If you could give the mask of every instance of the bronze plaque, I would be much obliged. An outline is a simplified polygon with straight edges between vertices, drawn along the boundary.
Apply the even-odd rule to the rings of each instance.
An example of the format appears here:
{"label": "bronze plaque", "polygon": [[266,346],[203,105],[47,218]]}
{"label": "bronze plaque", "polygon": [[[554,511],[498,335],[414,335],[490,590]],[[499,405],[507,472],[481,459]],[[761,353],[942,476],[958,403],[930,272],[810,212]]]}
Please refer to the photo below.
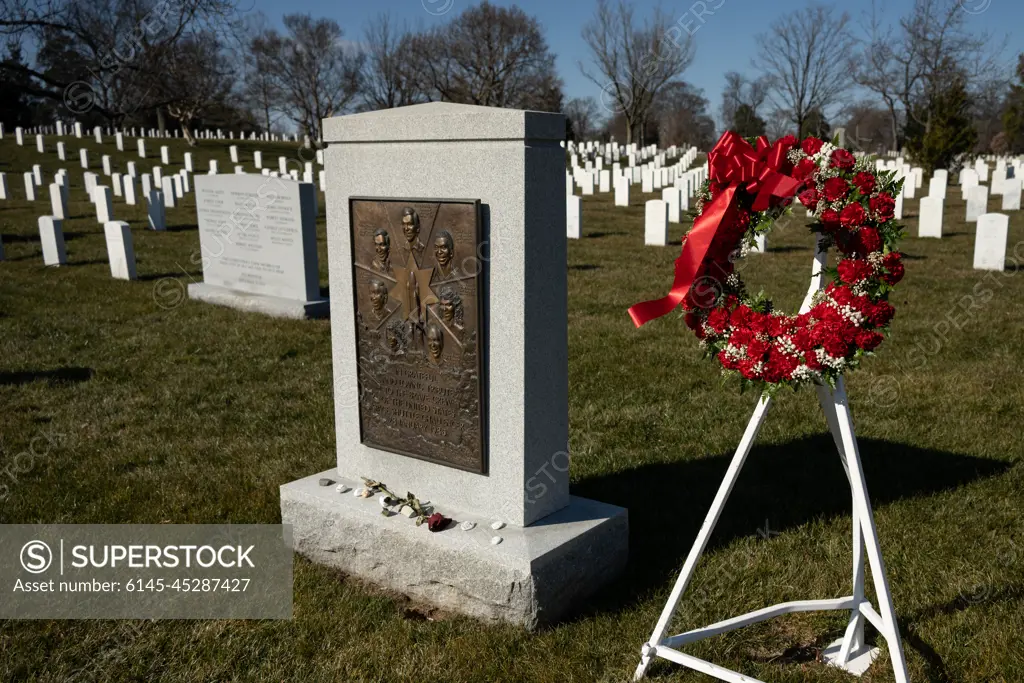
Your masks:
{"label": "bronze plaque", "polygon": [[482,346],[479,201],[449,200],[350,198],[350,211],[361,433],[362,444],[481,474],[486,471],[485,413],[481,355]]}

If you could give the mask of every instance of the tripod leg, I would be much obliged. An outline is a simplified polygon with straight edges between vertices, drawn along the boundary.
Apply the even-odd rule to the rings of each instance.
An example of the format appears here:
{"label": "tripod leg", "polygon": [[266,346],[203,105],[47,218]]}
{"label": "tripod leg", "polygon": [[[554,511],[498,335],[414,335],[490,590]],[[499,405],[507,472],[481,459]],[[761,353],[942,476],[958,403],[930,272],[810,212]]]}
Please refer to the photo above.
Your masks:
{"label": "tripod leg", "polygon": [[856,526],[858,517],[879,603],[879,610],[886,632],[882,634],[887,640],[896,683],[908,683],[905,659],[891,595],[861,463],[843,379],[839,378],[834,396],[834,402],[841,434],[847,458],[854,502],[854,521]]}
{"label": "tripod leg", "polygon": [[643,647],[641,660],[634,675],[634,680],[643,679],[652,660],[651,649],[660,643],[684,591],[692,578],[697,563],[707,544],[764,419],[771,400],[767,394],[762,394],[714,499],[657,623],[651,637]]}
{"label": "tripod leg", "polygon": [[[819,403],[824,413],[846,475],[851,483],[851,497],[852,495],[852,484],[847,458],[839,425],[834,394],[827,386],[816,386]],[[853,596],[861,602],[864,598],[864,582],[865,578],[862,528],[856,505],[853,498],[852,513],[853,541]],[[843,666],[848,662],[850,655],[860,650],[863,646],[864,618],[856,606],[852,611],[838,657],[838,663]]]}

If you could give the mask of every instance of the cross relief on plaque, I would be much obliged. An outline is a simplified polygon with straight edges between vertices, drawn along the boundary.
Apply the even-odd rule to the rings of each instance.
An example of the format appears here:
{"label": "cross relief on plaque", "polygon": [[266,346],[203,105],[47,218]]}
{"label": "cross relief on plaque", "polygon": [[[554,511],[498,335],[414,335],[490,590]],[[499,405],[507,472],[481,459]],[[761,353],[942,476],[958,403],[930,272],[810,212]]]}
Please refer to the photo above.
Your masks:
{"label": "cross relief on plaque", "polygon": [[360,418],[364,444],[477,472],[485,472],[479,322],[480,297],[478,271],[479,226],[478,202],[374,199],[351,199],[350,208],[357,339],[359,351]]}

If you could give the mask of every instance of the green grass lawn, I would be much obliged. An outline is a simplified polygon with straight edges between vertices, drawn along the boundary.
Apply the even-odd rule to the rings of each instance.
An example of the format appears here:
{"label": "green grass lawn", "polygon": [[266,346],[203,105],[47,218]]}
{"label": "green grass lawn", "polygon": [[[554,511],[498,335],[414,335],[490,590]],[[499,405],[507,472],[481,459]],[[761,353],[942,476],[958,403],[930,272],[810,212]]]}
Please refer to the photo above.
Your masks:
{"label": "green grass lawn", "polygon": [[[634,331],[625,310],[630,304],[666,293],[678,247],[643,247],[643,195],[634,188],[631,208],[614,208],[611,193],[584,200],[583,237],[568,250],[572,492],[629,508],[630,561],[624,577],[598,595],[571,621],[533,633],[441,614],[297,558],[294,620],[287,622],[197,621],[0,621],[0,681],[466,681],[619,682],[629,678],[757,399],[721,382],[715,364],[700,358],[696,340],[674,314]],[[94,140],[67,138],[68,163],[49,150],[42,163],[48,180],[63,165],[72,178],[70,217],[64,224],[69,266],[43,268],[36,219],[49,211],[48,193],[29,206],[19,175],[39,160],[32,137],[19,149],[10,134],[0,144],[0,163],[13,198],[0,202],[0,225],[6,254],[0,272],[0,523],[278,523],[278,485],[329,468],[335,460],[329,321],[282,321],[187,300],[183,287],[201,274],[190,258],[199,246],[193,201],[168,211],[168,232],[145,231],[144,203],[130,211],[115,199],[115,217],[131,222],[140,281],[110,279],[102,230],[85,198],[76,149],[84,142],[97,169],[100,151]],[[1021,427],[1024,410],[1024,279],[1012,254],[1024,255],[1024,213],[1011,215],[1009,268],[1001,274],[972,271],[974,225],[966,224],[958,188],[950,187],[943,240],[906,239],[907,276],[891,300],[898,307],[891,337],[848,380],[848,390],[913,681],[1024,681],[1024,485]],[[779,394],[671,631],[675,632],[785,600],[843,596],[849,592],[851,529],[848,486],[812,392]],[[693,646],[686,650],[766,681],[852,681],[816,661],[817,650],[842,634],[844,614],[791,615]],[[744,261],[747,286],[765,285],[779,305],[795,310],[807,286],[813,238],[796,218],[769,236],[769,252]],[[251,150],[263,149],[266,165],[276,169],[278,154],[298,160],[296,145],[241,143],[242,163],[251,170]],[[229,172],[227,144],[203,142],[193,151],[199,170],[213,157]],[[654,681],[709,680],[664,662],[653,664]],[[862,681],[892,681],[884,653]],[[909,235],[916,235],[917,200],[904,206]],[[322,285],[328,286],[322,215],[319,240]],[[134,157],[134,139],[125,139],[131,154],[112,154],[116,169]],[[184,143],[171,141],[172,157],[180,163]],[[159,161],[158,141],[148,140],[148,152]]]}

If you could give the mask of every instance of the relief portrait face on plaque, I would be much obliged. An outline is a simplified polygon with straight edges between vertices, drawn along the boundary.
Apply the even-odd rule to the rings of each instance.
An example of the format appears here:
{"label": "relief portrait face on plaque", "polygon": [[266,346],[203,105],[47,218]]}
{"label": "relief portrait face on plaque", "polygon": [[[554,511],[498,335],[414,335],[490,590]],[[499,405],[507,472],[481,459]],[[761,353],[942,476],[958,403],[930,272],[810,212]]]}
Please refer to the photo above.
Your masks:
{"label": "relief portrait face on plaque", "polygon": [[351,198],[350,210],[358,366],[360,425],[364,445],[479,473],[486,473],[484,383],[481,367],[481,279],[479,201],[447,200]]}

